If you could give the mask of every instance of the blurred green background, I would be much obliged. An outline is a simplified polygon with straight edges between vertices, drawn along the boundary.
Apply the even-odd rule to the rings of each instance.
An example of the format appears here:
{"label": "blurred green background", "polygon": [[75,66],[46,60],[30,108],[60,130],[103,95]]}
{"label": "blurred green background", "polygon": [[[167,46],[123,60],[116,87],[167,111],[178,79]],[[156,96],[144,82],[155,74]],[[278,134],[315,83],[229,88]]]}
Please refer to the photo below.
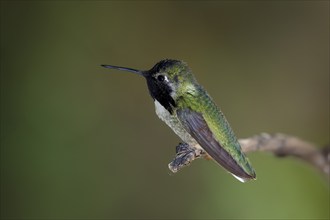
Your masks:
{"label": "blurred green background", "polygon": [[254,153],[249,155],[258,176],[257,180],[243,185],[212,162],[200,160],[173,176],[166,166],[174,156],[176,146],[180,141],[169,128],[157,118],[144,80],[135,75],[101,68],[99,64],[112,64],[147,70],[161,59],[170,58],[186,61],[199,81],[208,91],[222,109],[238,137],[243,138],[263,132],[281,132],[297,136],[321,146],[329,142],[329,1],[276,1],[268,2],[234,1],[184,2],[164,1],[1,1],[1,219],[43,218],[105,218],[109,219],[130,218],[235,219],[249,218],[254,219],[329,218],[329,187],[324,178],[310,166],[290,158],[279,159],[265,153]]}

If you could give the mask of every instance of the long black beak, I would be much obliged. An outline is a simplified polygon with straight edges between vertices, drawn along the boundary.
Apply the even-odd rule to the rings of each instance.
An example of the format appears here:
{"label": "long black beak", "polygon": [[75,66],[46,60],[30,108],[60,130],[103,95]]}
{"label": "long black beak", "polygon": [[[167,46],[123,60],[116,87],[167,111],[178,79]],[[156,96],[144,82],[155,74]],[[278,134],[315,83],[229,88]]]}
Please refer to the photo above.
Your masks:
{"label": "long black beak", "polygon": [[125,71],[131,72],[142,76],[145,76],[145,71],[138,70],[136,69],[123,67],[110,65],[100,65],[103,67],[111,69],[115,69]]}

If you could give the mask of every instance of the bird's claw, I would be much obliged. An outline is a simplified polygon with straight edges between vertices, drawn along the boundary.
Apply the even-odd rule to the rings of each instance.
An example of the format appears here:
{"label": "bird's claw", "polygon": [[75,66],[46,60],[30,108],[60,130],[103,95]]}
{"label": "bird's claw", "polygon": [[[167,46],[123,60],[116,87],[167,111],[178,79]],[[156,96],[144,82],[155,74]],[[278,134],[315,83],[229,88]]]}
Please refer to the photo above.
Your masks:
{"label": "bird's claw", "polygon": [[168,165],[170,170],[174,173],[175,173],[181,169],[182,168],[189,165],[192,161],[201,157],[204,153],[201,149],[196,149],[192,147],[191,147],[186,143],[180,143],[176,148],[176,155],[172,162]]}

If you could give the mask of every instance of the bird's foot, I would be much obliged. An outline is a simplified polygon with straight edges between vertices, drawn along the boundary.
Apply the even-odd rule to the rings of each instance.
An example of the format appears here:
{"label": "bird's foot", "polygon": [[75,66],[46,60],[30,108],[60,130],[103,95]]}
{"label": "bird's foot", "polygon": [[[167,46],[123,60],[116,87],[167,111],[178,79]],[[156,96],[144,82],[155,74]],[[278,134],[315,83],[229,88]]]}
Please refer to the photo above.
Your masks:
{"label": "bird's foot", "polygon": [[197,149],[190,146],[186,143],[180,143],[176,148],[176,155],[172,162],[168,165],[169,168],[174,174],[182,168],[189,165],[192,161],[201,157],[205,155],[205,152],[201,149]]}

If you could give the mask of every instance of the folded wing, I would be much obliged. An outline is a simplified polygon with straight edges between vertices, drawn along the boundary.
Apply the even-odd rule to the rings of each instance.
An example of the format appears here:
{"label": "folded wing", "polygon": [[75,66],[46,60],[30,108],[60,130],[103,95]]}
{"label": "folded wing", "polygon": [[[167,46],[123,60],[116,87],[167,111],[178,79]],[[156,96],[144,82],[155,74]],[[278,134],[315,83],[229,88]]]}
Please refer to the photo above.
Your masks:
{"label": "folded wing", "polygon": [[248,174],[231,155],[229,152],[227,152],[215,138],[213,134],[203,116],[199,113],[187,108],[177,111],[177,115],[179,119],[183,125],[190,134],[209,155],[219,164],[241,181],[245,182],[244,181],[255,178],[255,176]]}

